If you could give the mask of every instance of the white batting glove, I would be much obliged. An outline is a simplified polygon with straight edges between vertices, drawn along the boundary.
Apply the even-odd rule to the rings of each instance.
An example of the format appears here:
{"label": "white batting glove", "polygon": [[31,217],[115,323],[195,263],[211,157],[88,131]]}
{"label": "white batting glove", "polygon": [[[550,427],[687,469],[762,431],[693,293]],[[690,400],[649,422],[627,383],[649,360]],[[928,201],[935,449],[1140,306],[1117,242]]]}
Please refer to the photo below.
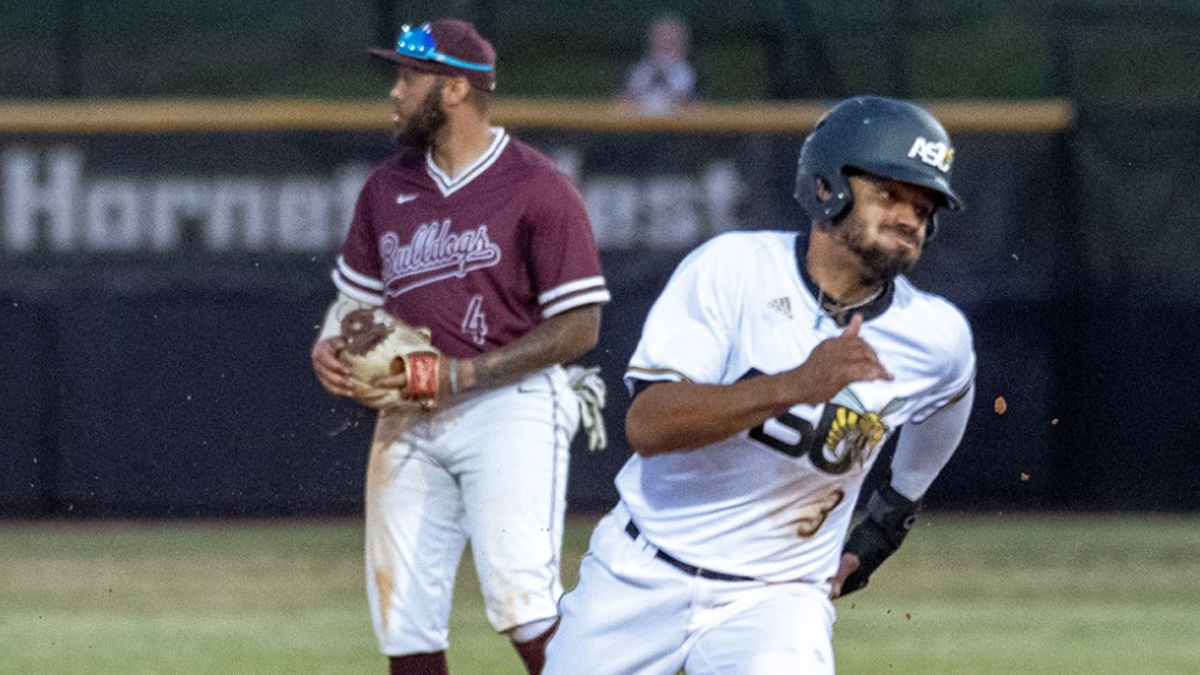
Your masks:
{"label": "white batting glove", "polygon": [[579,401],[582,427],[588,435],[588,450],[597,451],[607,447],[607,439],[602,412],[606,402],[606,386],[599,374],[601,368],[570,365],[566,369],[571,387],[575,392]]}

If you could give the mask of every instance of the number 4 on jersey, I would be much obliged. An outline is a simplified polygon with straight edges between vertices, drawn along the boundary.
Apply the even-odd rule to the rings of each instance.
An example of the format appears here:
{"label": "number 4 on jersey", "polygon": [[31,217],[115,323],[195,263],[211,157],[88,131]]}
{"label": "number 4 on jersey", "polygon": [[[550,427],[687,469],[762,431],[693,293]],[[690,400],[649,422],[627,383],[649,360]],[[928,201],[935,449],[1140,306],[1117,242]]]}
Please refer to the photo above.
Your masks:
{"label": "number 4 on jersey", "polygon": [[471,299],[461,325],[462,332],[471,336],[473,342],[478,345],[484,345],[488,329],[486,318],[481,306],[484,299],[482,295],[476,294]]}

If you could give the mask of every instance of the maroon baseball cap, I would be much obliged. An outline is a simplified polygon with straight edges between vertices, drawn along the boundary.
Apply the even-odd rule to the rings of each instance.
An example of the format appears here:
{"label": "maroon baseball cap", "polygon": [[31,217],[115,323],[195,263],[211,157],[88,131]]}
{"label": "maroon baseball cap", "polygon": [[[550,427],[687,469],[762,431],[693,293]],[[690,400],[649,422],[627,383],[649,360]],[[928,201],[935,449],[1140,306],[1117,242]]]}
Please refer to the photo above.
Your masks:
{"label": "maroon baseball cap", "polygon": [[487,91],[494,91],[496,82],[495,73],[496,54],[492,45],[478,33],[471,23],[456,19],[444,18],[414,27],[403,25],[395,49],[372,48],[368,51],[373,55],[393,63],[419,71],[453,77],[465,77],[474,87]]}

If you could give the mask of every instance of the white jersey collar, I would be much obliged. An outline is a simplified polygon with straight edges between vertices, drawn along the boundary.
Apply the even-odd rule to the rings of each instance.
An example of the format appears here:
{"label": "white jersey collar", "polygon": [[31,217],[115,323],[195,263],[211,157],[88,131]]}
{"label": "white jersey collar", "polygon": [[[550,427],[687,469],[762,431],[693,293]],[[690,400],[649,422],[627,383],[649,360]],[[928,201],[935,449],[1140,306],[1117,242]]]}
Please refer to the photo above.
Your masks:
{"label": "white jersey collar", "polygon": [[432,148],[426,149],[426,172],[433,180],[444,197],[449,196],[468,184],[475,178],[488,169],[499,157],[509,142],[510,137],[502,127],[490,127],[493,134],[493,140],[487,150],[465,167],[456,177],[452,177],[435,164],[432,154]]}

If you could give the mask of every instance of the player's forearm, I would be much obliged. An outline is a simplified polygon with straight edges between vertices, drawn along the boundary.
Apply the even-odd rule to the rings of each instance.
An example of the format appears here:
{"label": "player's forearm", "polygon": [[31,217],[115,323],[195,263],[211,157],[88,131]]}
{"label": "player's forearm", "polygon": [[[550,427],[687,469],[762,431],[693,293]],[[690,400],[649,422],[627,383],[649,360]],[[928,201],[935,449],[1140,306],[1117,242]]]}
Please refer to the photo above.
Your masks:
{"label": "player's forearm", "polygon": [[490,387],[514,380],[552,365],[569,362],[591,350],[598,343],[601,310],[599,305],[589,305],[557,315],[547,320],[513,343],[473,358],[459,361],[458,390]]}
{"label": "player's forearm", "polygon": [[664,382],[650,386],[635,398],[626,416],[626,433],[632,449],[643,456],[651,456],[668,452],[691,450],[723,440],[786,412],[795,402],[775,377],[760,377],[727,385],[705,385],[683,382]]}
{"label": "player's forearm", "polygon": [[891,467],[891,484],[900,493],[912,501],[922,497],[954,453],[964,434],[973,405],[974,389],[973,384],[959,399],[936,412],[923,422],[907,424],[901,429]]}

